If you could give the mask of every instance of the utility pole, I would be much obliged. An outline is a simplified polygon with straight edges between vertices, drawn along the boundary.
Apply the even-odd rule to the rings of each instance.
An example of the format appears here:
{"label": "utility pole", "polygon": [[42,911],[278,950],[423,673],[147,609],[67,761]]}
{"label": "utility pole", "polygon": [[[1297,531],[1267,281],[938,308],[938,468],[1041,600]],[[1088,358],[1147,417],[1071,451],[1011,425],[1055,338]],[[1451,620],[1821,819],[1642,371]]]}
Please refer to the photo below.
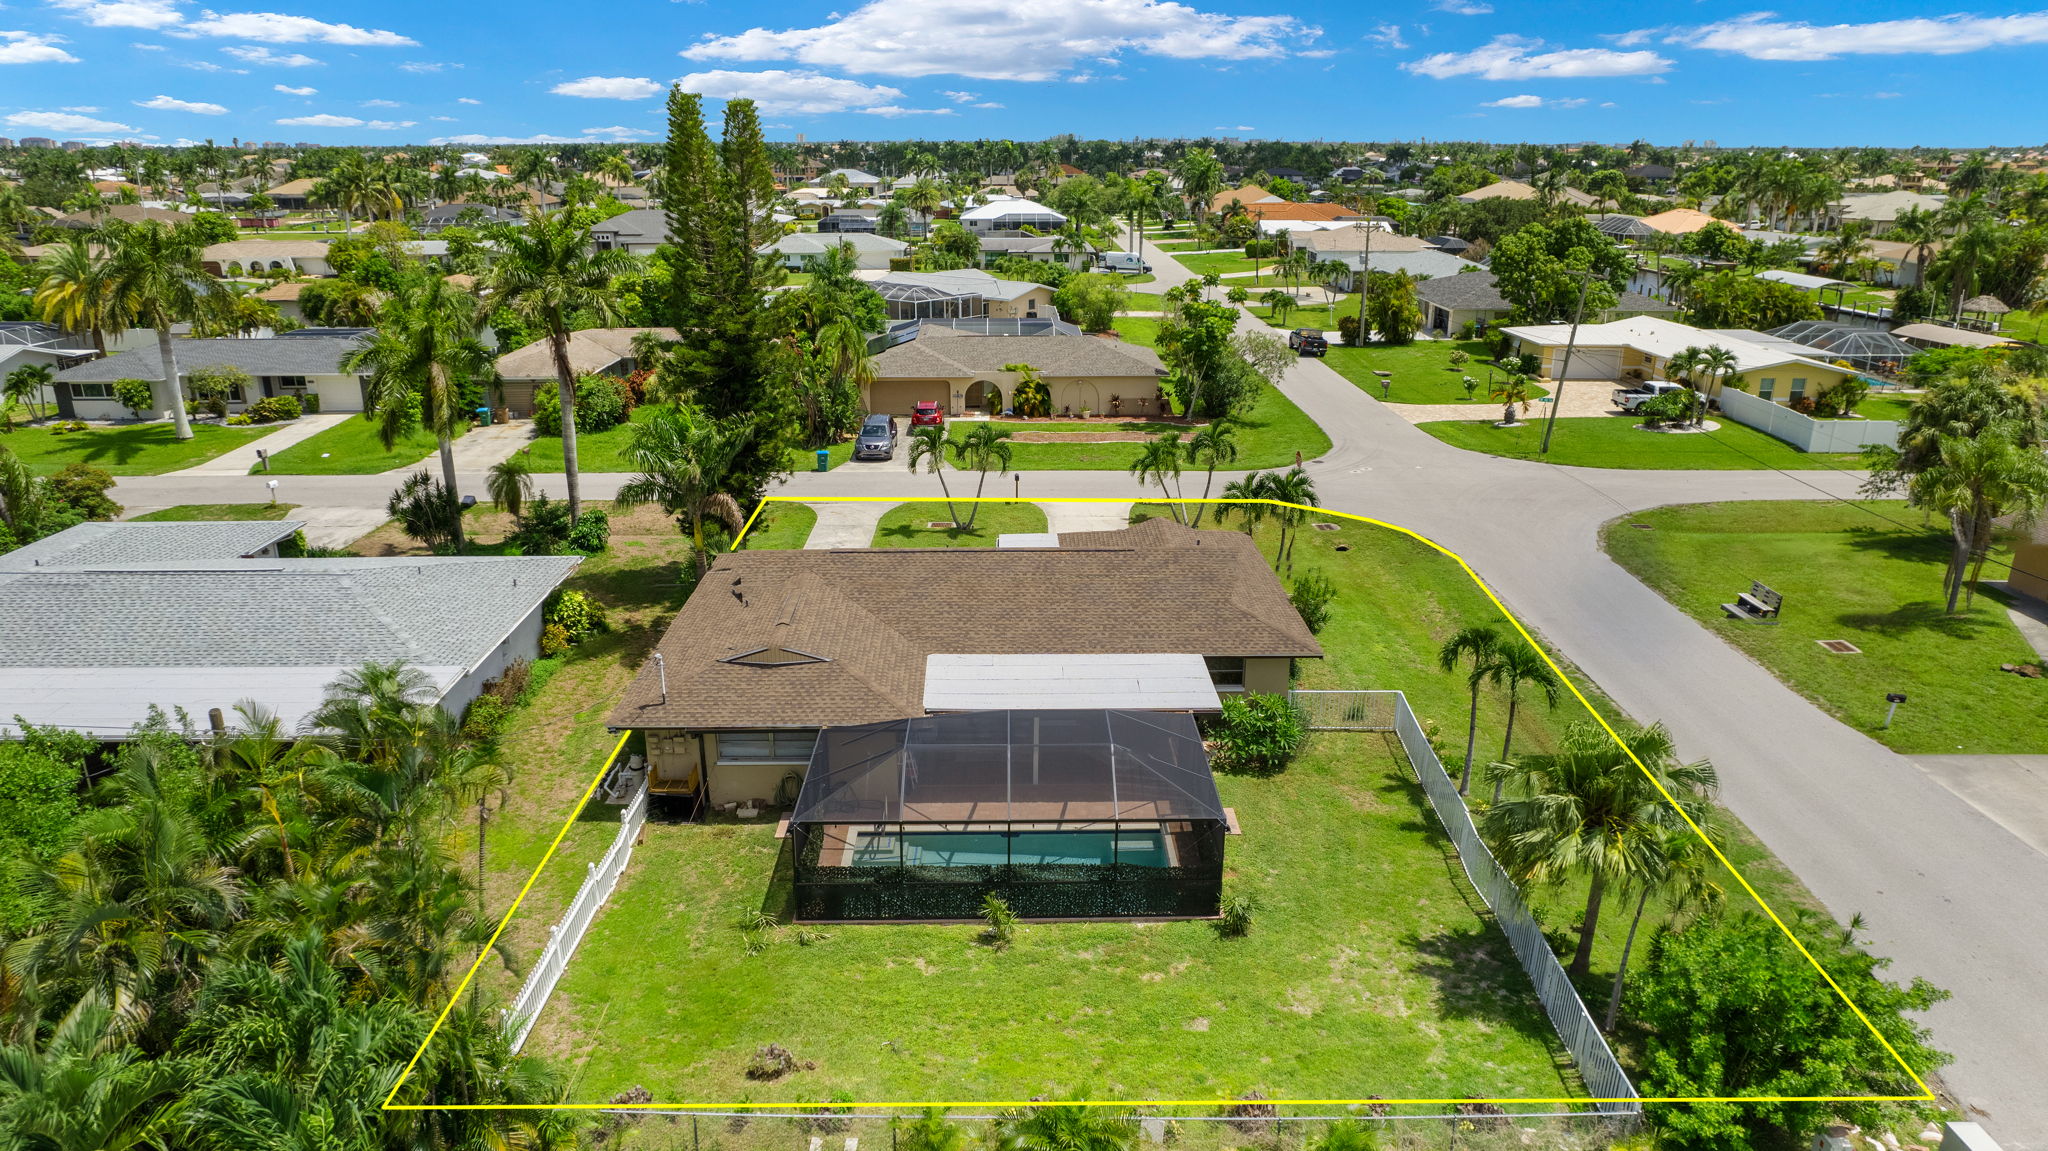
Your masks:
{"label": "utility pole", "polygon": [[1358,317],[1358,341],[1361,346],[1368,342],[1369,330],[1367,323],[1367,303],[1369,298],[1371,237],[1376,229],[1369,217],[1364,225],[1365,241],[1359,276],[1360,302]]}
{"label": "utility pole", "polygon": [[1539,455],[1547,455],[1554,431],[1580,324],[1582,320],[1585,300],[1593,271],[1589,269],[1567,273],[1580,280],[1580,288],[1567,342],[1556,382],[1556,388],[1551,397],[1552,406],[1547,418]]}

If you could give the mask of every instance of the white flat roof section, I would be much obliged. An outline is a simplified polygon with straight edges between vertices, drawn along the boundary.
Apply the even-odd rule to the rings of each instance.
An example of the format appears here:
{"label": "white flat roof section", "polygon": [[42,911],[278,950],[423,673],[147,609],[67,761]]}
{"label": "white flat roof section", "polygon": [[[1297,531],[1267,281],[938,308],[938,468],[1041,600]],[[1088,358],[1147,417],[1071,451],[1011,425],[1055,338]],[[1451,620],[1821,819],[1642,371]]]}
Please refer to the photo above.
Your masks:
{"label": "white flat roof section", "polygon": [[1219,711],[1221,704],[1203,656],[1193,654],[972,654],[937,653],[926,656],[923,702],[926,712],[1083,709],[1183,711]]}
{"label": "white flat roof section", "polygon": [[[297,732],[326,699],[327,686],[354,668],[348,664],[327,666],[157,667],[0,667],[0,696],[13,710],[1,726],[12,727],[12,714],[27,716],[32,723],[63,728],[107,740],[126,739],[156,706],[176,724],[176,709],[183,709],[196,728],[206,731],[209,709],[220,707],[230,728],[241,726],[233,708],[242,701],[253,701],[278,716],[287,732]],[[443,695],[466,674],[464,667],[419,667],[432,681],[437,695]]]}
{"label": "white flat roof section", "polygon": [[1057,533],[1047,532],[1043,533],[999,533],[998,548],[1056,548],[1060,546]]}

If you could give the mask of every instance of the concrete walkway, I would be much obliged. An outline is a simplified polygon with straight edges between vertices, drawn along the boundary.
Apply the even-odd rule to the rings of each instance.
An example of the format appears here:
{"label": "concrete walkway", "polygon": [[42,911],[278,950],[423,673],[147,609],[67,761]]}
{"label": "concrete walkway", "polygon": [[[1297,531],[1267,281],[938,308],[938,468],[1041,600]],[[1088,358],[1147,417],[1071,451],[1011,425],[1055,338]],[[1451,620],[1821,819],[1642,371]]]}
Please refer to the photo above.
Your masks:
{"label": "concrete walkway", "polygon": [[248,474],[259,462],[258,450],[274,454],[337,425],[352,417],[353,413],[322,413],[303,417],[286,426],[196,466],[169,474],[175,476],[239,476]]}
{"label": "concrete walkway", "polygon": [[805,544],[805,550],[825,550],[869,547],[872,543],[881,517],[894,505],[887,502],[865,502],[843,503],[822,502],[810,505],[816,510],[818,518]]}
{"label": "concrete walkway", "polygon": [[1035,504],[1046,514],[1049,532],[1060,533],[1114,530],[1128,526],[1132,503],[1066,503],[1052,502]]}
{"label": "concrete walkway", "polygon": [[[1503,408],[1500,402],[1487,399],[1483,382],[1471,401],[1447,404],[1408,404],[1393,402],[1385,405],[1390,411],[1413,424],[1445,420],[1476,420],[1497,421]],[[1604,389],[1574,387],[1566,389],[1559,418],[1614,416],[1624,414],[1611,406],[1609,395]],[[1523,421],[1541,420],[1548,417],[1551,405],[1546,397],[1530,404],[1527,412],[1518,414]],[[1396,378],[1392,389],[1398,393],[1400,381]]]}
{"label": "concrete walkway", "polygon": [[[489,468],[532,443],[530,422],[522,422],[507,424],[494,424],[488,427],[474,428],[453,442],[452,451],[457,474],[487,472]],[[386,471],[383,475],[399,475],[417,470],[422,464],[415,463]],[[438,468],[438,456],[430,456],[427,463]]]}
{"label": "concrete walkway", "polygon": [[1936,781],[2012,834],[2029,843],[2037,852],[2048,853],[2048,755],[1942,755],[1913,757],[1914,763]]}

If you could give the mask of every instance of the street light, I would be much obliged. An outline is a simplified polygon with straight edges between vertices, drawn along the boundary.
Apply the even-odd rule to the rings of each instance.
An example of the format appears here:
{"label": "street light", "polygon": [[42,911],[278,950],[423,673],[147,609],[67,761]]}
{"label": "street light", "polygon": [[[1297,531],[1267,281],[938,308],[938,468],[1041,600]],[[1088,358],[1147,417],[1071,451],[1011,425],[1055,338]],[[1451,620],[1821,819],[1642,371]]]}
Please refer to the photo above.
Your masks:
{"label": "street light", "polygon": [[1594,273],[1590,269],[1567,272],[1569,276],[1580,279],[1580,289],[1564,353],[1556,382],[1557,387],[1550,398],[1552,405],[1547,417],[1539,454],[1547,455],[1560,408],[1562,395],[1568,376],[1569,367],[1583,313],[1584,305],[1591,277]]}

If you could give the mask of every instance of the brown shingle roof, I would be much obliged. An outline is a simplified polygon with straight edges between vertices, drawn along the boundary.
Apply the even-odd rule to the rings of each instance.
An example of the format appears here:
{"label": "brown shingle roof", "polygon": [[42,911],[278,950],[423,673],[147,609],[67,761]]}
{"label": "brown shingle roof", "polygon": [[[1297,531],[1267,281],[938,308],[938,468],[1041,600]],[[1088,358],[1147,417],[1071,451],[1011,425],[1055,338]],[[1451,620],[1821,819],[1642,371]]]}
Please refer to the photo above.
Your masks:
{"label": "brown shingle roof", "polygon": [[[1362,252],[1366,250],[1369,232],[1363,225],[1295,234],[1290,241],[1294,246],[1318,253],[1339,252]],[[1376,253],[1417,252],[1432,250],[1435,246],[1421,238],[1373,229],[1369,238],[1370,250]]]}
{"label": "brown shingle roof", "polygon": [[[652,331],[664,340],[672,342],[680,338],[673,328],[610,328],[580,330],[570,333],[567,354],[571,370],[578,375],[601,372],[620,360],[632,357],[632,337],[643,331]],[[556,374],[550,342],[545,337],[499,357],[496,366],[501,377],[510,380],[553,380]]]}
{"label": "brown shingle roof", "polygon": [[[669,702],[662,704],[659,674],[645,666],[608,720],[613,727],[699,730],[862,723],[922,714],[925,656],[936,653],[1195,653],[1214,656],[1320,657],[1322,653],[1250,539],[1238,532],[1197,531],[1156,519],[1131,530],[1065,534],[1057,549],[897,549],[737,552],[719,557],[656,647],[665,660]],[[1030,590],[1007,600],[999,624],[966,629],[950,607],[983,601],[992,586]],[[771,666],[733,660],[764,649],[801,653],[816,660]],[[1175,552],[1169,565],[1155,553],[1166,547]]]}

